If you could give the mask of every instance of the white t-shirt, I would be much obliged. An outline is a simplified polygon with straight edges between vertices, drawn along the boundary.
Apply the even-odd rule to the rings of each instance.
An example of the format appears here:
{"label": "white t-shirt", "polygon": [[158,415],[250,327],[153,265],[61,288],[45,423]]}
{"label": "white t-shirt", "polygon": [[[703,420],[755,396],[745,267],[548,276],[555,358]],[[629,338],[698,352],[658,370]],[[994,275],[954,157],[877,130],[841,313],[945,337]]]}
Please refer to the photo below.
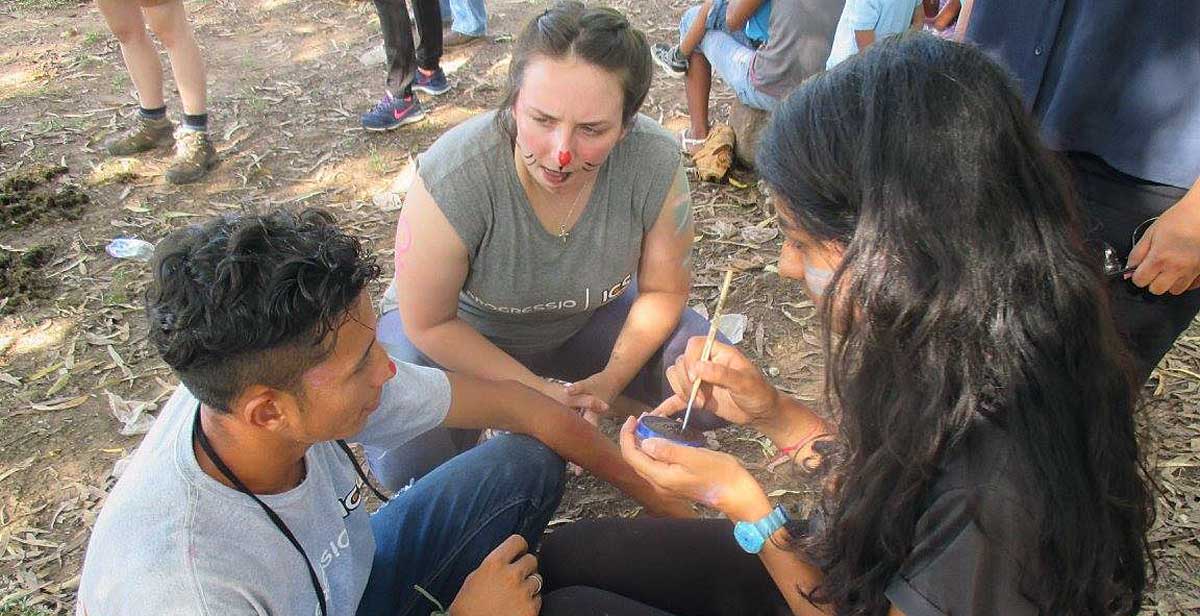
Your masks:
{"label": "white t-shirt", "polygon": [[[218,482],[200,469],[193,451],[192,432],[198,400],[182,386],[172,396],[108,498],[98,518],[87,549],[79,591],[77,614],[96,616],[138,615],[219,616],[249,614],[301,615],[319,614],[319,608],[304,559],[251,498]],[[300,485],[282,494],[259,496],[286,524],[302,546],[320,579],[330,616],[354,615],[368,579],[376,546],[362,501],[367,490],[342,450],[332,441],[312,446],[305,455],[306,476]],[[380,404],[360,434],[350,440],[392,449],[443,422],[451,400],[449,382],[442,371],[397,362],[397,374],[385,385]]]}

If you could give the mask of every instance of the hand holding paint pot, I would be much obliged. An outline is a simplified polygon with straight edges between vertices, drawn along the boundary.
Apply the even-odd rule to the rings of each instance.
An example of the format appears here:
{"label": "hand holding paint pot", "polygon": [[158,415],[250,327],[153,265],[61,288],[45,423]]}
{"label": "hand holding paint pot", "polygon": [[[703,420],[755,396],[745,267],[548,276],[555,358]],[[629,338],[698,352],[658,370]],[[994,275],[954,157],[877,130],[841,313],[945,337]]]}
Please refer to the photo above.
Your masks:
{"label": "hand holding paint pot", "polygon": [[650,437],[639,441],[636,434],[638,421],[630,417],[621,429],[620,442],[623,457],[637,473],[658,491],[704,504],[720,511],[734,521],[747,521],[760,519],[771,511],[771,505],[762,488],[736,458],[728,454],[682,444],[661,438]]}

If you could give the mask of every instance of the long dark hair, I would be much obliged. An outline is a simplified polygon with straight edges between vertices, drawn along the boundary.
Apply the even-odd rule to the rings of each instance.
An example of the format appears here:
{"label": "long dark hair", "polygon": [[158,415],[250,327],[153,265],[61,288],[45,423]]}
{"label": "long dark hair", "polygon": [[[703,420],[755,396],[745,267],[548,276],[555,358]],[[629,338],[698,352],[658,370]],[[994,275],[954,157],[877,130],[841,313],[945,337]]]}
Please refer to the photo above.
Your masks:
{"label": "long dark hair", "polygon": [[911,33],[878,42],[862,54],[806,82],[776,110],[757,157],[761,173],[786,210],[784,218],[812,241],[842,245],[845,257],[828,288],[822,306],[828,367],[826,401],[839,415],[840,452],[824,506],[829,525],[804,547],[823,567],[825,579],[809,598],[833,606],[838,614],[885,614],[885,587],[912,552],[915,525],[938,468],[973,423],[984,417],[1002,427],[1032,472],[1042,578],[1030,581],[1043,614],[1136,613],[1147,582],[1147,530],[1154,516],[1148,481],[1140,462],[1133,421],[1137,388],[1111,316],[1098,256],[1085,245],[1066,170],[1041,144],[1010,77],[976,48]]}
{"label": "long dark hair", "polygon": [[622,121],[627,127],[641,107],[648,93],[652,76],[652,62],[645,34],[632,26],[624,15],[614,9],[603,7],[588,7],[575,0],[559,0],[528,23],[517,38],[512,54],[505,94],[497,113],[497,121],[510,139],[515,139],[515,126],[511,113],[523,82],[525,71],[530,61],[537,57],[556,59],[572,55],[618,76],[622,85]]}

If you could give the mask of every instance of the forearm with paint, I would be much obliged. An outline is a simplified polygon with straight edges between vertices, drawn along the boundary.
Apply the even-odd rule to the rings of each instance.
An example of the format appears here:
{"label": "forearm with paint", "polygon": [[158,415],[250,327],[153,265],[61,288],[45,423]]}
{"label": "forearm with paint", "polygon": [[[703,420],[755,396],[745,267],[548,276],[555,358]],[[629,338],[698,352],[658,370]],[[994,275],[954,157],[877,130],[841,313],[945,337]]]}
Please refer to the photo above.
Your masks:
{"label": "forearm with paint", "polygon": [[487,403],[496,408],[496,426],[536,438],[568,461],[573,462],[597,477],[607,482],[659,514],[670,513],[661,509],[662,501],[650,484],[636,474],[624,460],[615,444],[606,438],[594,427],[573,411],[534,390],[517,383],[506,382],[499,384],[500,392],[490,391]]}

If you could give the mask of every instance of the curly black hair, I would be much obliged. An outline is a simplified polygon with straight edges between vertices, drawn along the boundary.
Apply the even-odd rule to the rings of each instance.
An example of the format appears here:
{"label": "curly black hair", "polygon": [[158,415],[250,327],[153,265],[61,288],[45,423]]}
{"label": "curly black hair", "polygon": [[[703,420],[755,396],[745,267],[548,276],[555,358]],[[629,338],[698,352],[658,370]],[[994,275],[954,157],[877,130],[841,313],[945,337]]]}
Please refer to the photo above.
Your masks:
{"label": "curly black hair", "polygon": [[299,212],[280,210],[265,214],[229,214],[173,232],[159,243],[152,266],[154,279],[145,296],[149,338],[164,361],[174,370],[184,384],[204,405],[226,412],[234,400],[248,385],[261,384],[288,391],[297,391],[301,374],[324,359],[334,346],[330,336],[343,322],[368,283],[382,273],[373,254],[354,237],[338,229],[331,214],[314,208]]}

